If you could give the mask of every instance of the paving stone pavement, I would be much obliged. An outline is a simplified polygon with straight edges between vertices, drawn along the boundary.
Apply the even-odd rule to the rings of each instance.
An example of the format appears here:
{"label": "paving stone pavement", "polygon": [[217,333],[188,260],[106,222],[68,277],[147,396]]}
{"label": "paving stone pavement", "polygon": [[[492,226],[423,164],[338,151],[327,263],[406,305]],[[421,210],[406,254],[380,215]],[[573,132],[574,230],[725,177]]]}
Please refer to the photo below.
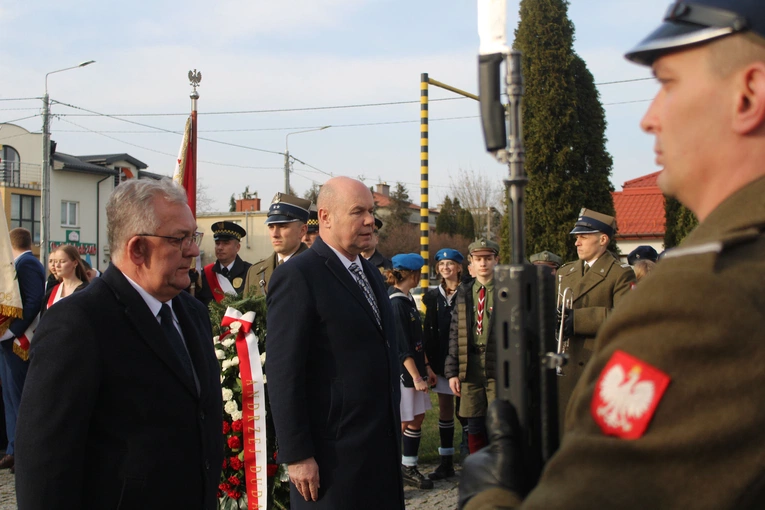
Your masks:
{"label": "paving stone pavement", "polygon": [[[404,493],[406,510],[453,510],[457,509],[459,473],[461,468],[458,464],[455,468],[457,472],[457,476],[442,480],[434,481],[434,488],[430,490],[422,490],[410,487],[405,487]],[[426,475],[434,470],[437,464],[431,465],[420,465],[418,468],[420,472]],[[0,510],[5,510],[1,505]]]}
{"label": "paving stone pavement", "polygon": [[[433,490],[421,490],[405,486],[405,501],[407,510],[453,510],[457,509],[459,472],[460,468],[456,466],[457,476],[444,480],[435,481]],[[0,510],[17,510],[14,482],[14,475],[7,470],[0,470]],[[420,466],[420,470],[424,474],[432,472],[437,464]]]}
{"label": "paving stone pavement", "polygon": [[5,469],[0,471],[0,510],[16,510],[17,508],[15,492],[15,476],[9,472],[11,470]]}

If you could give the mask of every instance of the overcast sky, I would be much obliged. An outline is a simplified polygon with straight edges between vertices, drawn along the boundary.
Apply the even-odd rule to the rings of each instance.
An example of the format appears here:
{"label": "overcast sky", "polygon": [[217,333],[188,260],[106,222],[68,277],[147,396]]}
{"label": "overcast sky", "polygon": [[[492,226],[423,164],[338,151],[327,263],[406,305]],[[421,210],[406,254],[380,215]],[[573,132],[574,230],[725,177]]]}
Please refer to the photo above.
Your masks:
{"label": "overcast sky", "polygon": [[[199,136],[223,143],[199,140],[199,177],[214,201],[214,210],[227,210],[230,194],[257,190],[266,204],[282,186],[286,134],[331,124],[328,130],[290,135],[289,152],[312,167],[296,163],[290,181],[299,194],[328,178],[327,174],[360,177],[370,186],[380,180],[405,182],[415,203],[419,201],[419,74],[476,93],[478,41],[475,0],[218,0],[105,2],[101,0],[0,0],[0,98],[38,98],[43,95],[45,73],[94,59],[94,65],[49,76],[47,89],[54,104],[51,132],[60,152],[76,155],[126,152],[149,165],[150,172],[171,175],[190,107],[188,70],[201,70]],[[639,130],[638,122],[658,87],[653,80],[606,85],[602,83],[651,77],[650,70],[625,61],[622,54],[657,26],[670,0],[572,0],[568,13],[576,28],[575,50],[585,59],[599,86],[608,121],[608,149],[614,160],[612,181],[617,191],[625,181],[656,171],[651,138]],[[507,170],[484,152],[477,103],[467,98],[430,103],[430,205],[440,203],[460,169],[483,173],[500,183]],[[35,116],[15,122],[31,131],[41,131],[40,99],[0,102],[0,123]],[[508,0],[509,39],[518,21],[518,0]],[[431,87],[430,99],[455,98],[453,93]],[[86,110],[110,115],[131,114],[121,120],[87,115]],[[407,102],[406,104],[345,108],[332,107]]]}

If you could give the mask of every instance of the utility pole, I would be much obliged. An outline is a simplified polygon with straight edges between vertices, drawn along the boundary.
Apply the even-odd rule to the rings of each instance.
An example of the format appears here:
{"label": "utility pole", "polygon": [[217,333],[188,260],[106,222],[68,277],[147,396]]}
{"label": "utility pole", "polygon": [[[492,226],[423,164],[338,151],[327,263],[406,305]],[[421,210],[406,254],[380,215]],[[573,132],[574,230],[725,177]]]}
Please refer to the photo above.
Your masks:
{"label": "utility pole", "polygon": [[79,65],[65,68],[46,73],[45,78],[45,92],[43,98],[43,126],[42,147],[41,210],[40,249],[40,259],[44,267],[47,267],[47,260],[49,251],[50,237],[50,156],[51,149],[50,144],[50,103],[47,85],[48,76],[57,73],[73,69],[84,67],[95,62],[94,59],[80,63]]}

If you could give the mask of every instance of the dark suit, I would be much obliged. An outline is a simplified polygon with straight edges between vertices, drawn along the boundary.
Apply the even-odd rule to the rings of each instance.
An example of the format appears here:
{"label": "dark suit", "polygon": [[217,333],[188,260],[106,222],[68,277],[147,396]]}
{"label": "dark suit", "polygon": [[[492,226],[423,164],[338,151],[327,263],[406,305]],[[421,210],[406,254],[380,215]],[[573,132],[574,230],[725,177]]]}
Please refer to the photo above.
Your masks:
{"label": "dark suit", "polygon": [[183,292],[171,301],[202,389],[199,393],[145,301],[117,268],[112,266],[82,292],[77,292],[49,309],[41,322],[32,345],[31,363],[19,414],[16,490],[19,509],[155,509],[166,508],[215,510],[222,459],[222,403],[218,362],[213,351],[211,327],[205,306]]}
{"label": "dark suit", "polygon": [[314,457],[319,467],[319,501],[307,503],[291,484],[291,509],[404,509],[400,462],[399,365],[392,309],[379,271],[360,256],[360,263],[376,297],[382,320],[382,330],[378,327],[371,307],[354,279],[335,253],[318,237],[311,248],[274,271],[267,296],[268,312],[267,366],[268,388],[279,448],[278,461],[288,463]]}
{"label": "dark suit", "polygon": [[[245,287],[245,280],[247,272],[251,265],[250,263],[244,261],[237,255],[233,265],[226,278],[231,282],[232,286],[239,296],[241,296]],[[199,291],[198,289],[194,295],[206,306],[214,299],[212,290],[208,284],[204,271],[201,272]],[[221,264],[217,259],[213,266],[213,273],[217,274],[221,274]]]}
{"label": "dark suit", "polygon": [[[14,456],[16,422],[23,388],[29,364],[13,352],[14,339],[9,339],[0,343],[0,378],[2,382],[2,392],[8,443],[6,453]],[[9,328],[14,337],[22,336],[40,311],[42,302],[45,283],[45,275],[43,266],[29,250],[21,255],[15,260],[15,265],[18,283],[22,301],[23,317],[12,321]]]}

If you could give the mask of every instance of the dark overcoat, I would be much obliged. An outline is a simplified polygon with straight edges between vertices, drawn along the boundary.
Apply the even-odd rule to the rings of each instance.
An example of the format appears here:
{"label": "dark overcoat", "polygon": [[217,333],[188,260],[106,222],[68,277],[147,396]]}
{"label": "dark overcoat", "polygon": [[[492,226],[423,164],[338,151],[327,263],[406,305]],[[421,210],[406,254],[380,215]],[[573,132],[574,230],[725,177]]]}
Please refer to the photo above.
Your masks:
{"label": "dark overcoat", "polygon": [[291,509],[298,510],[303,508],[340,510],[373,509],[388,510],[404,508],[400,460],[400,365],[398,359],[393,312],[379,271],[360,256],[360,263],[376,297],[382,320],[382,328],[378,327],[371,307],[354,279],[331,248],[318,237],[311,248],[274,271],[269,285],[268,296],[266,365],[267,385],[278,443],[278,462],[289,463],[312,457],[318,462],[320,479],[319,500],[308,504],[291,484]]}
{"label": "dark overcoat", "polygon": [[32,342],[31,360],[20,407],[16,445],[16,493],[19,509],[137,510],[173,508],[215,510],[223,455],[222,406],[219,365],[214,353],[211,328],[206,307],[183,291],[172,302],[202,389],[199,394],[144,300],[115,266],[110,266],[100,278],[50,308],[40,323]]}

